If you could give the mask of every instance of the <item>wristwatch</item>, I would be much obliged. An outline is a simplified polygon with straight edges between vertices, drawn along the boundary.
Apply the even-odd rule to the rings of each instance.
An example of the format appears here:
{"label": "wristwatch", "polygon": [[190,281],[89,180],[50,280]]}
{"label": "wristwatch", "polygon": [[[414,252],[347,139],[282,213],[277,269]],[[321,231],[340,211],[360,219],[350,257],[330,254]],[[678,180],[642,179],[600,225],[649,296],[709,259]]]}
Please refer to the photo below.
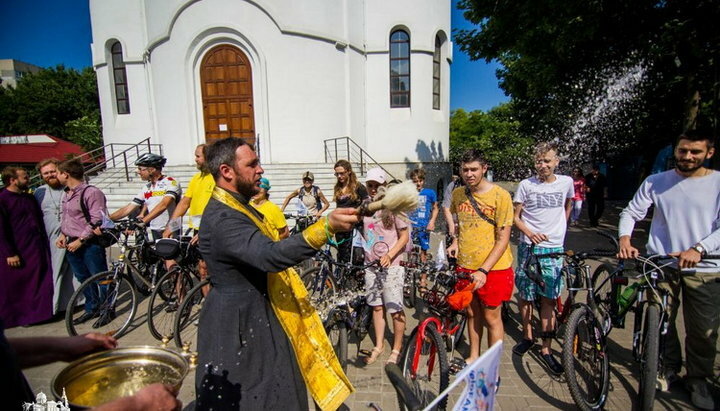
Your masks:
{"label": "wristwatch", "polygon": [[488,271],[483,268],[478,268],[477,271],[484,273],[486,275],[490,274],[488,272]]}
{"label": "wristwatch", "polygon": [[703,246],[699,243],[696,244],[691,247],[691,248],[699,253],[700,253],[701,257],[703,257],[705,256],[707,252]]}

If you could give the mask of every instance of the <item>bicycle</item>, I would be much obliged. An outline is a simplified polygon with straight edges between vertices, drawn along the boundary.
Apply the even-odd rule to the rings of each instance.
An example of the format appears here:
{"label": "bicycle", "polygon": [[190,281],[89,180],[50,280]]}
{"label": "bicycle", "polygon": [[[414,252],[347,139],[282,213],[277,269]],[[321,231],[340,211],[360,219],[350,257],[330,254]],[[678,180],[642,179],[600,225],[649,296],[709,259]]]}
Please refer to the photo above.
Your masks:
{"label": "bicycle", "polygon": [[[126,254],[129,248],[128,243],[128,230],[136,230],[142,227],[136,220],[130,220],[116,223],[116,228],[119,232],[116,237],[120,246],[120,254],[116,261],[112,261],[112,269],[94,275],[85,280],[75,291],[71,297],[67,307],[65,321],[68,334],[72,336],[89,332],[98,332],[114,336],[118,338],[123,335],[133,321],[138,305],[138,297],[134,282],[127,273],[127,265]],[[96,300],[97,305],[92,312],[93,316],[90,320],[80,323],[79,318],[85,312],[81,310],[76,312],[75,308],[82,298],[91,298]]]}
{"label": "bicycle", "polygon": [[177,347],[184,349],[196,344],[200,313],[204,302],[205,296],[202,289],[210,284],[210,280],[206,279],[199,282],[186,294],[184,299],[180,305],[175,316],[175,320],[173,332],[173,339]]}
{"label": "bicycle", "polygon": [[[456,274],[453,270],[445,270],[437,272],[432,272],[429,276],[433,276],[433,286],[422,296],[431,315],[413,329],[401,355],[399,364],[403,375],[409,383],[411,391],[424,407],[448,387],[449,382],[450,365],[445,352],[452,352],[456,347],[457,342],[463,334],[467,321],[464,311],[453,310],[448,303],[447,298],[455,289],[457,280],[472,281],[469,276]],[[444,399],[438,404],[438,409],[444,409],[448,399]]]}
{"label": "bicycle", "polygon": [[168,238],[158,240],[155,244],[155,253],[161,256],[163,260],[174,260],[178,263],[159,280],[151,295],[148,305],[148,327],[152,336],[160,341],[164,338],[172,339],[174,335],[175,319],[178,308],[189,290],[193,288],[195,280],[200,281],[200,277],[196,269],[200,256],[196,245],[190,244],[192,236],[184,236],[179,240]]}
{"label": "bicycle", "polygon": [[137,291],[146,296],[150,295],[155,288],[159,280],[166,272],[164,261],[153,252],[153,247],[154,241],[150,239],[145,225],[139,220],[133,220],[134,224],[127,229],[134,233],[135,244],[128,245],[125,260],[126,273],[132,280]]}
{"label": "bicycle", "polygon": [[[565,312],[570,311],[566,323],[562,346],[562,359],[564,372],[572,398],[578,407],[583,410],[594,410],[601,409],[606,401],[609,388],[609,360],[606,350],[607,345],[606,340],[608,327],[604,324],[609,320],[597,306],[590,267],[584,260],[600,257],[614,256],[617,252],[617,241],[611,236],[600,233],[612,241],[615,249],[611,250],[595,249],[588,251],[575,253],[571,250],[547,256],[551,258],[564,256],[567,264],[562,268],[574,271],[574,282],[568,289],[572,303],[565,305]],[[581,291],[586,291],[586,302],[574,302],[574,296]]]}
{"label": "bicycle", "polygon": [[[672,264],[676,257],[667,255],[638,256],[636,261],[640,263],[639,274],[634,276],[624,276],[625,266],[623,262],[607,276],[598,275],[598,282],[602,276],[604,285],[609,282],[610,288],[597,297],[614,323],[624,323],[624,317],[634,304],[634,320],[632,346],[633,358],[640,364],[639,395],[639,408],[643,410],[652,410],[657,389],[667,389],[657,377],[666,372],[663,355],[666,335],[670,326],[670,319],[668,308],[669,292],[658,284],[670,281],[669,275],[662,269]],[[622,307],[618,300],[622,286],[629,283],[628,278],[640,280],[634,285],[636,294]],[[719,255],[706,255],[702,259],[720,259]],[[684,271],[679,271],[679,275],[686,275]]]}
{"label": "bicycle", "polygon": [[[301,233],[303,231],[308,227],[317,221],[318,218],[313,215],[303,215],[287,213],[284,213],[284,217],[288,220],[295,220],[295,224],[289,232],[290,236]],[[309,269],[315,266],[315,259],[309,258],[296,265],[295,268],[299,273]]]}

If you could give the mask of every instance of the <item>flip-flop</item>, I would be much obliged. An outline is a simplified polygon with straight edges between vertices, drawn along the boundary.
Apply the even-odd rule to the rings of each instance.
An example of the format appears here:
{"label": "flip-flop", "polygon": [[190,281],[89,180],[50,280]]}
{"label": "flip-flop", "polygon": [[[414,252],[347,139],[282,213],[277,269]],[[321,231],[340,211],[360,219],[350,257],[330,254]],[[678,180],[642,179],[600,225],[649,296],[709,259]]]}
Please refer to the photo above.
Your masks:
{"label": "flip-flop", "polygon": [[400,351],[398,350],[392,350],[390,355],[385,364],[391,364],[389,363],[396,364],[397,364],[400,354]]}
{"label": "flip-flop", "polygon": [[366,356],[362,359],[365,365],[370,365],[377,361],[378,357],[384,352],[384,346],[381,350],[376,347],[372,347],[374,348],[370,351],[366,350],[360,350],[360,352]]}

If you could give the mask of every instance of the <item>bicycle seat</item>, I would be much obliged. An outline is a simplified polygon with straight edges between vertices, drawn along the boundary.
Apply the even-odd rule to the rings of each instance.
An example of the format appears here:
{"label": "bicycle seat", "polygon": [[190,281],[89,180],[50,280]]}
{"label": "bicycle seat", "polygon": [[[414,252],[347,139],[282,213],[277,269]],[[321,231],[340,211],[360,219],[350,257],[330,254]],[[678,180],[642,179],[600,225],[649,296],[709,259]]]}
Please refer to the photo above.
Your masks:
{"label": "bicycle seat", "polygon": [[164,259],[176,259],[180,254],[181,250],[181,246],[180,241],[170,238],[163,238],[156,241],[154,245],[154,251],[156,255]]}

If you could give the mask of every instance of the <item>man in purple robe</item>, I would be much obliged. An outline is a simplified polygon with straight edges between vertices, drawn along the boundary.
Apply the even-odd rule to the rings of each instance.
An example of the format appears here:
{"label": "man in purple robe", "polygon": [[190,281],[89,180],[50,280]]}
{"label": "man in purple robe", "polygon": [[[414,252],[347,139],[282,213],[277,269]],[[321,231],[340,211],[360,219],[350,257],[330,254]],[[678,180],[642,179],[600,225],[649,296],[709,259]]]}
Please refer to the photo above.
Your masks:
{"label": "man in purple robe", "polygon": [[43,215],[34,197],[26,192],[29,180],[27,172],[20,167],[6,167],[2,172],[2,181],[5,187],[0,193],[0,318],[6,327],[31,324],[51,319],[52,313],[53,291],[51,257],[43,220]]}

